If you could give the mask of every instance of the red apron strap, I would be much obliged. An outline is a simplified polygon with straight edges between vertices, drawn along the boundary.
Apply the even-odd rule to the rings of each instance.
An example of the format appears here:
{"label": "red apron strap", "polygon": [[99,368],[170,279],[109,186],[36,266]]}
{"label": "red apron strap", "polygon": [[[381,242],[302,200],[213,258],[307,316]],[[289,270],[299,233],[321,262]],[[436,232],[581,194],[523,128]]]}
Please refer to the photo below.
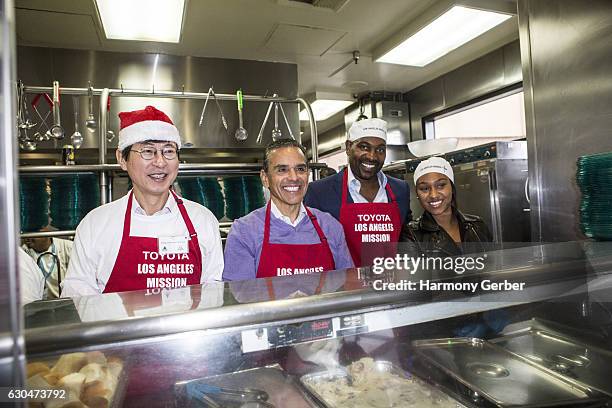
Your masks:
{"label": "red apron strap", "polygon": [[387,193],[388,193],[392,203],[396,201],[396,197],[392,190],[390,186],[390,184],[387,179],[387,183],[385,188]]}
{"label": "red apron strap", "polygon": [[129,237],[131,222],[131,213],[133,197],[133,191],[130,191],[130,193],[128,197],[128,202],[124,219],[124,223],[122,237],[122,241],[126,241],[127,237],[128,239]]}
{"label": "red apron strap", "polygon": [[312,213],[309,208],[305,206],[305,208],[306,212],[314,227],[321,242],[322,243],[326,243],[327,239],[324,234],[319,224],[318,223],[317,219]]}
{"label": "red apron strap", "polygon": [[348,169],[345,169],[344,172],[343,176],[342,189],[342,198],[341,205],[343,205],[348,202],[347,201],[348,183]]}
{"label": "red apron strap", "polygon": [[176,195],[172,189],[171,188],[170,192],[173,196],[177,204],[178,208],[185,223],[190,237],[194,237],[198,235],[197,234],[189,217],[188,216],[187,212],[182,199]]}
{"label": "red apron strap", "polygon": [[264,235],[263,239],[262,248],[265,248],[269,243],[270,231],[271,209],[271,200],[269,200],[267,205],[265,218],[264,223]]}

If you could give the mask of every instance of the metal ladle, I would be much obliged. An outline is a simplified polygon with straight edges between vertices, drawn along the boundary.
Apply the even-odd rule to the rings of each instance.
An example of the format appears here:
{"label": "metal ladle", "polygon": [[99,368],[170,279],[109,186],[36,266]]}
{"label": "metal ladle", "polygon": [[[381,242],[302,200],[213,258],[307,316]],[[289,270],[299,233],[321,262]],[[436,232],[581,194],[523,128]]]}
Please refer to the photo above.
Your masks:
{"label": "metal ladle", "polygon": [[97,129],[97,123],[94,116],[93,105],[93,87],[91,86],[91,82],[89,82],[88,91],[88,95],[89,113],[85,123],[86,127],[88,131],[93,132]]}
{"label": "metal ladle", "polygon": [[243,100],[242,91],[238,89],[237,94],[238,115],[239,117],[239,126],[235,133],[235,138],[239,141],[245,141],[248,137],[248,133],[243,126]]}
{"label": "metal ladle", "polygon": [[110,130],[110,111],[111,99],[109,95],[107,102],[107,112],[106,119],[107,127],[106,125],[107,131],[107,133],[106,138],[109,143],[113,141],[115,137],[114,131]]}
{"label": "metal ladle", "polygon": [[83,137],[79,131],[79,119],[78,121],[79,115],[79,100],[78,96],[73,96],[74,116],[74,124],[75,130],[71,137],[71,143],[75,149],[79,149],[83,142]]}
{"label": "metal ladle", "polygon": [[274,127],[272,131],[272,140],[274,141],[278,140],[282,138],[282,133],[278,126],[278,117],[279,105],[277,101],[274,105]]}
{"label": "metal ladle", "polygon": [[53,124],[50,130],[51,136],[56,139],[63,139],[65,135],[65,131],[61,125],[60,114],[60,101],[59,82],[54,80],[53,85]]}

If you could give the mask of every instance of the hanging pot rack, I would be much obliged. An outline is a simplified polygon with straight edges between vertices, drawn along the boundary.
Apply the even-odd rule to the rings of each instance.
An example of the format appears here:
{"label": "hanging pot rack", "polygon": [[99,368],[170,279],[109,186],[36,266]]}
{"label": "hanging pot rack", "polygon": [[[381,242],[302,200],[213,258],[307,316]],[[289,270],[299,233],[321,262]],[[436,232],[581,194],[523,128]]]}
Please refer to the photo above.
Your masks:
{"label": "hanging pot rack", "polygon": [[[106,204],[110,200],[111,188],[109,181],[109,172],[115,172],[122,171],[119,165],[106,163],[107,141],[106,137],[107,129],[106,121],[107,113],[106,107],[110,97],[137,97],[206,100],[209,96],[208,92],[163,91],[151,90],[125,89],[122,87],[118,89],[106,88],[61,88],[61,94],[66,95],[87,96],[91,93],[95,96],[100,96],[99,127],[99,153],[97,165],[45,166],[20,166],[19,173],[37,174],[92,172],[99,172],[100,200],[100,205]],[[285,98],[277,95],[271,96],[252,95],[242,94],[243,101],[272,103],[300,103],[307,112],[310,127],[313,176],[314,181],[319,179],[319,169],[326,166],[318,163],[318,136],[316,123],[312,109],[309,103],[301,98]],[[179,173],[232,174],[256,174],[260,168],[258,164],[237,163],[211,164],[207,163],[179,164]],[[53,92],[53,87],[43,86],[24,86],[22,89],[25,94],[43,94]],[[24,234],[38,237],[47,236],[60,236],[73,235],[73,231],[51,231]],[[218,100],[237,101],[237,94],[230,94],[214,93]]]}

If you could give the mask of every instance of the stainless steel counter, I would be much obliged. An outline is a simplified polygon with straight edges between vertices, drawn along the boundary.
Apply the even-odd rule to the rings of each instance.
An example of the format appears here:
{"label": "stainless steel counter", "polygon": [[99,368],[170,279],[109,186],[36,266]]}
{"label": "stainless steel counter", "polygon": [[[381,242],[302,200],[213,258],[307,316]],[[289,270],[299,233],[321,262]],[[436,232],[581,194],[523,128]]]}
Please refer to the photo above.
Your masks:
{"label": "stainless steel counter", "polygon": [[[257,336],[261,342],[261,330],[282,324],[329,319],[334,329],[332,335],[343,336],[339,326],[341,317],[362,315],[368,332],[419,323],[588,292],[590,285],[602,291],[612,286],[612,245],[595,243],[563,243],[491,252],[486,254],[486,268],[482,272],[458,274],[418,270],[413,274],[405,270],[392,269],[378,275],[367,269],[328,272],[322,292],[315,295],[318,275],[271,278],[277,296],[277,300],[270,300],[265,280],[219,283],[169,290],[152,290],[86,297],[69,300],[39,302],[26,306],[26,346],[29,354],[37,354],[82,347],[151,339],[188,332],[212,333],[227,332],[241,332],[246,349],[254,350],[272,347],[265,343],[249,343],[249,337]],[[504,290],[500,291],[480,290],[473,293],[462,291],[439,292],[418,289],[418,281],[443,283],[479,282],[483,281],[525,283],[523,291]],[[416,290],[374,290],[383,283],[400,283],[414,281]],[[41,326],[61,303],[61,308],[70,308],[73,313],[64,313],[68,318],[57,318],[51,327]],[[361,289],[346,289],[361,284]]]}

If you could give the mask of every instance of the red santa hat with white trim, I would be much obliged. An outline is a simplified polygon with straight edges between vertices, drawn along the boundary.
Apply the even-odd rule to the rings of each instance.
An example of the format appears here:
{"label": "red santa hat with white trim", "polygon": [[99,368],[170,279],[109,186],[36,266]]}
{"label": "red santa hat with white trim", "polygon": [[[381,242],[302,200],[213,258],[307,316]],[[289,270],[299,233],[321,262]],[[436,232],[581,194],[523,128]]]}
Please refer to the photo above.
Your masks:
{"label": "red santa hat with white trim", "polygon": [[177,148],[181,148],[180,134],[177,128],[166,114],[152,106],[147,106],[143,109],[129,112],[122,112],[118,114],[120,121],[120,127],[118,145],[118,149],[122,151],[133,144],[150,140],[176,142]]}

